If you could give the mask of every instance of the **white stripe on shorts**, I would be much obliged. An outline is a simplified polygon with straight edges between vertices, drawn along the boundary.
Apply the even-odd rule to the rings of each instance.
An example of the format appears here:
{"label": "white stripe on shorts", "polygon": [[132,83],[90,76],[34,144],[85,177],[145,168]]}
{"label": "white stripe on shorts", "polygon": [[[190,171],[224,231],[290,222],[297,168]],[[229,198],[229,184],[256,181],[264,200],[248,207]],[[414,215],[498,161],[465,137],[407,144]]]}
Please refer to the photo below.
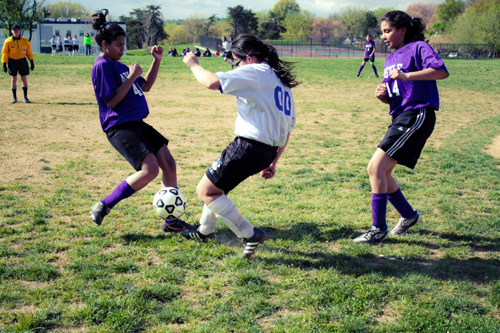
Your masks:
{"label": "white stripe on shorts", "polygon": [[423,124],[425,120],[426,115],[425,108],[421,108],[417,117],[416,123],[409,128],[408,128],[404,134],[394,142],[393,146],[387,150],[386,154],[392,157],[398,149],[400,149],[410,138]]}

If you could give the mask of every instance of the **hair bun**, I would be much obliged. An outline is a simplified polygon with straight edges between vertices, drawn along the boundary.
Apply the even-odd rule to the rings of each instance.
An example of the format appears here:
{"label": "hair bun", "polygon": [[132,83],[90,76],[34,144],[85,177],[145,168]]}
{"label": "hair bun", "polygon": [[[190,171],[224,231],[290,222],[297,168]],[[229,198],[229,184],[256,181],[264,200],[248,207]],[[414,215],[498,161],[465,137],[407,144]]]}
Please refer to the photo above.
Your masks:
{"label": "hair bun", "polygon": [[106,25],[106,16],[107,16],[109,12],[108,9],[103,9],[99,11],[97,11],[91,16],[92,24],[94,30],[99,30]]}

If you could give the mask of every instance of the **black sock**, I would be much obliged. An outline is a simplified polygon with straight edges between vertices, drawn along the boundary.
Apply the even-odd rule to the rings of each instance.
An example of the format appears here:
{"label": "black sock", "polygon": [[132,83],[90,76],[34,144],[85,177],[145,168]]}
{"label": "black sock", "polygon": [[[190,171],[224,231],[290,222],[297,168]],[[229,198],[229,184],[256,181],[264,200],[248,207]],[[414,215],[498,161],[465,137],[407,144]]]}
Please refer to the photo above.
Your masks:
{"label": "black sock", "polygon": [[17,99],[17,87],[12,87],[12,91],[14,99]]}
{"label": "black sock", "polygon": [[27,94],[28,88],[27,86],[23,86],[24,98],[27,98]]}

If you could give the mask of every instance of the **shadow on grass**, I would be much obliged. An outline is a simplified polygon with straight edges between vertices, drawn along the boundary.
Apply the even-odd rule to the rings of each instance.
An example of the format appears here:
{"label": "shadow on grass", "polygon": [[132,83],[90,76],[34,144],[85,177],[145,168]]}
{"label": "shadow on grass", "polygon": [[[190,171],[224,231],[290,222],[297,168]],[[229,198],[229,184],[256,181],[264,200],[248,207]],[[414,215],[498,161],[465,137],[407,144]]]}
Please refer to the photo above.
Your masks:
{"label": "shadow on grass", "polygon": [[[360,254],[356,255],[314,250],[310,252],[297,251],[279,248],[266,247],[268,251],[274,252],[273,257],[260,259],[269,264],[288,265],[305,269],[316,269],[333,268],[346,274],[359,275],[377,273],[390,277],[402,277],[412,274],[418,274],[441,280],[470,281],[474,283],[481,283],[498,280],[500,276],[500,260],[476,257],[460,259],[443,257],[438,259],[383,257],[376,256],[362,249],[374,245],[358,244],[352,244],[353,251]],[[352,229],[345,226],[334,228],[332,233],[320,231],[314,223],[298,223],[299,229],[282,230],[269,228],[265,228],[273,239],[302,240],[305,232],[314,234],[314,239],[318,241],[331,241],[339,239],[351,238],[356,232]],[[465,244],[477,249],[478,252],[499,251],[500,245],[495,239],[476,236],[462,236],[449,233],[438,233],[425,230],[418,230],[422,234],[429,234],[452,241],[457,241],[469,243]],[[394,243],[405,243],[435,249],[446,246],[438,245],[423,241],[407,240],[403,237],[389,239],[384,246]],[[481,244],[477,248],[475,244]]]}
{"label": "shadow on grass", "polygon": [[85,105],[96,105],[97,107],[97,103],[84,103],[66,102],[44,102],[46,103],[40,102],[35,102],[32,104],[39,104],[56,105],[72,105],[76,106]]}
{"label": "shadow on grass", "polygon": [[121,235],[121,236],[125,242],[125,244],[142,243],[148,243],[160,241],[163,241],[170,238],[175,233],[162,233],[154,235],[150,234],[136,233],[125,233]]}

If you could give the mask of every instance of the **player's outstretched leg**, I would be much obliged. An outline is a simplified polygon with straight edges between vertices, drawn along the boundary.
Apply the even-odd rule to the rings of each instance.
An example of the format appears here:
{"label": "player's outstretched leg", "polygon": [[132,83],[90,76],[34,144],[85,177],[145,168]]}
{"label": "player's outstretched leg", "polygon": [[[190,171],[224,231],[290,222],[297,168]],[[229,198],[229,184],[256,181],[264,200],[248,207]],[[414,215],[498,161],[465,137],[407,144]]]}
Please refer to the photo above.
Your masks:
{"label": "player's outstretched leg", "polygon": [[401,218],[396,226],[392,229],[391,234],[397,235],[401,235],[407,232],[409,228],[410,228],[418,223],[422,223],[422,217],[420,213],[416,210],[415,209],[415,214],[413,217],[407,218]]}
{"label": "player's outstretched leg", "polygon": [[371,226],[367,231],[353,240],[355,243],[359,243],[374,244],[379,243],[389,238],[389,233],[388,228],[384,231],[374,226]]}
{"label": "player's outstretched leg", "polygon": [[251,259],[251,258],[255,252],[258,246],[264,242],[267,238],[267,236],[264,230],[260,229],[261,228],[254,227],[254,233],[251,237],[243,239],[243,251],[241,255],[241,257],[249,259]]}
{"label": "player's outstretched leg", "polygon": [[104,203],[100,201],[100,202],[95,203],[91,208],[90,214],[91,218],[97,225],[101,225],[102,221],[103,221],[104,217],[110,213],[110,208]]}
{"label": "player's outstretched leg", "polygon": [[189,224],[182,220],[178,218],[177,219],[170,221],[171,220],[166,220],[163,222],[162,229],[165,232],[181,232],[187,230],[193,229],[197,228],[193,225]]}

